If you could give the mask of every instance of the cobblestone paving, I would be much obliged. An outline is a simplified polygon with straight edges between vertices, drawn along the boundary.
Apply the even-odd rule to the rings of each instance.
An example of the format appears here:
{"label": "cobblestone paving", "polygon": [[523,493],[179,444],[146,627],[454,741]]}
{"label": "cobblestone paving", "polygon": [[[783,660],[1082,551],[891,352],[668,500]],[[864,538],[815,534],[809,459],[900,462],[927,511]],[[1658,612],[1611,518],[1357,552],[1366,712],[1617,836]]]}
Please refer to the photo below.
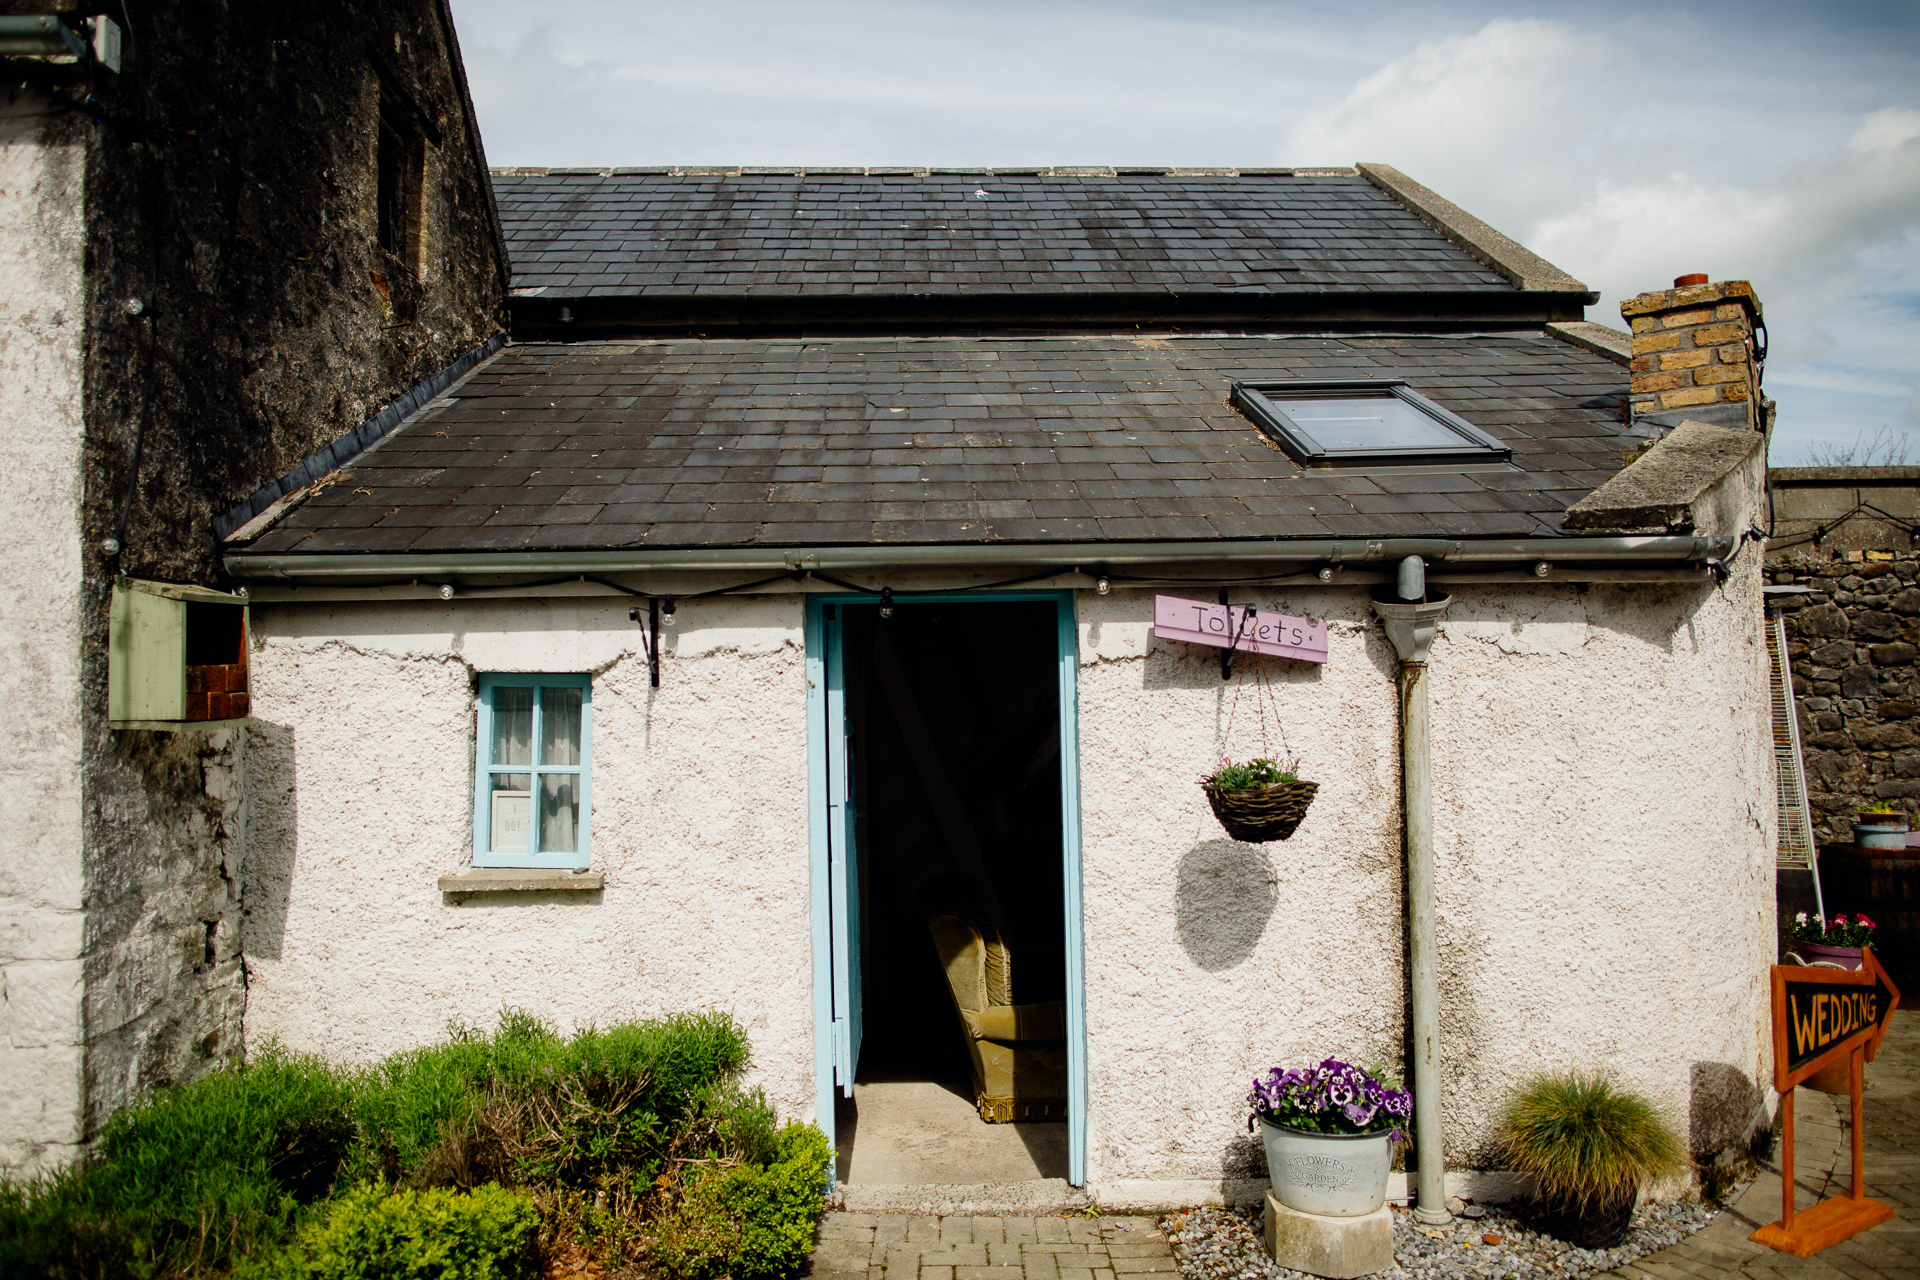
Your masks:
{"label": "cobblestone paving", "polygon": [[[1620,1280],[1712,1280],[1718,1276],[1769,1280],[1913,1280],[1920,1275],[1920,1011],[1897,1011],[1877,1060],[1867,1068],[1864,1107],[1866,1193],[1894,1207],[1897,1218],[1804,1260],[1749,1242],[1748,1235],[1759,1226],[1778,1219],[1783,1205],[1777,1161],[1745,1191],[1736,1205],[1695,1236],[1670,1249],[1646,1256],[1607,1275]],[[1801,1089],[1796,1093],[1796,1212],[1851,1189],[1849,1100]]]}
{"label": "cobblestone paving", "polygon": [[831,1213],[823,1219],[820,1242],[813,1256],[811,1276],[816,1280],[1127,1280],[1157,1274],[1170,1277],[1177,1273],[1170,1248],[1150,1217],[1110,1216],[1093,1219],[1052,1217],[926,1216]]}
{"label": "cobblestone paving", "polygon": [[[1865,1107],[1867,1193],[1895,1207],[1897,1218],[1809,1259],[1797,1259],[1748,1241],[1750,1232],[1780,1216],[1781,1188],[1777,1162],[1746,1189],[1735,1206],[1683,1243],[1606,1273],[1613,1280],[1920,1280],[1920,1011],[1898,1011],[1877,1061],[1868,1068]],[[1149,1216],[1107,1216],[1098,1219],[830,1213],[823,1220],[811,1273],[813,1280],[1121,1280],[1176,1271],[1171,1249]],[[1796,1096],[1796,1208],[1805,1209],[1850,1187],[1848,1100],[1801,1089]]]}

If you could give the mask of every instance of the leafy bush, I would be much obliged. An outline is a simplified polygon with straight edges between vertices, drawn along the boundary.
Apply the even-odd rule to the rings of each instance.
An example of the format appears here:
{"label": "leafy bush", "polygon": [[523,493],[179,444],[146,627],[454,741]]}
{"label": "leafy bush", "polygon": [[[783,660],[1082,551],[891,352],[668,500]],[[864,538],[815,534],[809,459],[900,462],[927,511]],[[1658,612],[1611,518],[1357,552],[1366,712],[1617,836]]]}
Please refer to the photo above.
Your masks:
{"label": "leafy bush", "polygon": [[354,1106],[367,1141],[355,1154],[353,1174],[421,1185],[473,1186],[487,1181],[626,1194],[686,1160],[720,1156],[763,1161],[770,1155],[773,1117],[764,1104],[738,1092],[737,1081],[751,1054],[744,1030],[724,1014],[691,1013],[603,1030],[588,1028],[567,1039],[533,1016],[509,1011],[494,1037],[459,1031],[449,1043],[390,1057],[370,1073]]}
{"label": "leafy bush", "polygon": [[1502,1120],[1504,1154],[1514,1170],[1533,1175],[1538,1197],[1545,1203],[1583,1210],[1631,1198],[1645,1181],[1686,1169],[1684,1145],[1652,1104],[1595,1073],[1571,1072],[1533,1076],[1508,1101]]}
{"label": "leafy bush", "polygon": [[[115,1118],[87,1163],[33,1183],[0,1182],[0,1274],[9,1280],[159,1278],[226,1271],[281,1248],[337,1186],[367,1184],[408,1189],[518,1187],[541,1222],[528,1240],[551,1257],[587,1255],[612,1264],[636,1257],[656,1225],[689,1213],[717,1243],[684,1256],[805,1258],[781,1241],[811,1235],[827,1158],[805,1157],[799,1132],[825,1152],[818,1130],[781,1129],[765,1097],[738,1086],[750,1054],[745,1032],[726,1014],[686,1014],[563,1037],[535,1016],[509,1011],[494,1034],[458,1029],[448,1042],[390,1057],[351,1073],[269,1047],[249,1063],[167,1091]],[[302,1237],[303,1258],[331,1257],[354,1241],[399,1241],[413,1220],[493,1201],[380,1199],[360,1190],[332,1207],[328,1236]],[[810,1186],[795,1161],[816,1165]],[[495,1274],[444,1269],[419,1275]],[[350,1274],[313,1269],[294,1276]]]}
{"label": "leafy bush", "polygon": [[692,1177],[681,1206],[655,1229],[648,1256],[673,1273],[698,1280],[729,1276],[742,1280],[779,1276],[795,1271],[809,1256],[832,1152],[819,1128],[792,1122],[776,1134],[774,1158],[770,1165],[707,1166]]}
{"label": "leafy bush", "polygon": [[489,1184],[465,1193],[444,1189],[394,1191],[375,1184],[362,1184],[335,1202],[327,1218],[304,1226],[293,1249],[236,1272],[236,1280],[515,1280],[530,1271],[530,1242],[538,1215],[530,1198]]}
{"label": "leafy bush", "polygon": [[170,1275],[205,1269],[220,1270],[251,1251],[278,1243],[291,1233],[298,1206],[327,1196],[353,1133],[348,1082],[324,1061],[267,1047],[250,1062],[176,1088],[166,1089],[113,1117],[86,1164],[35,1183],[9,1184],[0,1196],[0,1275],[23,1277]]}

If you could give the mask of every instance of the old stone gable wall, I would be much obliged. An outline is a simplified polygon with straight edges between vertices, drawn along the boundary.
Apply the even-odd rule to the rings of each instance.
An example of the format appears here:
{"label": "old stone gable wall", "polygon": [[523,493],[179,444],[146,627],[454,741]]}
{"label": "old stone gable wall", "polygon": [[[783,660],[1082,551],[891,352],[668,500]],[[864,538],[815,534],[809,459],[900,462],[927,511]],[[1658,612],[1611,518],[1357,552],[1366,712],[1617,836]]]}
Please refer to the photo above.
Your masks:
{"label": "old stone gable wall", "polygon": [[[484,162],[460,78],[451,22],[442,0],[246,5],[127,3],[130,40],[121,74],[51,92],[70,101],[90,89],[99,109],[87,127],[84,452],[73,461],[82,485],[77,532],[84,573],[79,605],[84,807],[86,1092],[84,1134],[149,1086],[190,1077],[240,1051],[245,985],[241,930],[244,737],[233,733],[111,730],[106,723],[107,609],[114,574],[217,585],[224,581],[211,520],[500,330],[505,265]],[[380,236],[377,180],[382,112],[418,145],[417,243],[396,254]],[[125,544],[116,558],[100,545],[112,533]]]}
{"label": "old stone gable wall", "polygon": [[1817,842],[1850,842],[1852,812],[1870,801],[1891,800],[1910,815],[1920,814],[1920,736],[1914,720],[1920,704],[1920,671],[1914,664],[1920,649],[1920,552],[1795,553],[1769,560],[1768,572],[1775,585],[1808,586],[1813,594],[1773,598],[1774,606],[1784,610],[1811,812]]}

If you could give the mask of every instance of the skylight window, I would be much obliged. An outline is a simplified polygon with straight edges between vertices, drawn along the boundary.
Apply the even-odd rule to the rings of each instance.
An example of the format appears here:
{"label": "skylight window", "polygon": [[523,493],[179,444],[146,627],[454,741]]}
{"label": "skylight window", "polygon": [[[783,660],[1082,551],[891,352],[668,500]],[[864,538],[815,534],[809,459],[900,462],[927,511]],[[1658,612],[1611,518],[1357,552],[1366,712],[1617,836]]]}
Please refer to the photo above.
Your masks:
{"label": "skylight window", "polygon": [[1400,382],[1245,381],[1233,383],[1232,401],[1301,466],[1410,465],[1509,461],[1511,449]]}

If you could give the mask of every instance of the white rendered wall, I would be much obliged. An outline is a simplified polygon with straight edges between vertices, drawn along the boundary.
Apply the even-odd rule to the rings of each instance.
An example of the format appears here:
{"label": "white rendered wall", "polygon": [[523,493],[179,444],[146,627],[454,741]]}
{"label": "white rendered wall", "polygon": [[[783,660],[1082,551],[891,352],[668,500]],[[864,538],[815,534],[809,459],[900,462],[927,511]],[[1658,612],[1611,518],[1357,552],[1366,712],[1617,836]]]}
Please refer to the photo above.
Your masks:
{"label": "white rendered wall", "polygon": [[[811,932],[802,612],[798,597],[763,597],[682,604],[655,691],[623,597],[579,600],[255,607],[244,943],[249,968],[248,1043],[267,1037],[343,1060],[364,1060],[441,1038],[450,1019],[491,1026],[503,1006],[528,1008],[570,1029],[704,1007],[731,1010],[752,1035],[755,1081],[787,1116],[813,1117]],[[444,896],[435,881],[465,868],[471,850],[473,674],[531,670],[593,673],[591,866],[605,875],[604,891]]]}
{"label": "white rendered wall", "polygon": [[[1446,1142],[1450,1167],[1483,1167],[1506,1090],[1533,1070],[1601,1068],[1654,1100],[1698,1150],[1737,1143],[1768,1096],[1767,967],[1772,961],[1774,809],[1756,553],[1728,587],[1458,587],[1430,661]],[[1268,609],[1329,620],[1328,665],[1268,664],[1288,745],[1321,788],[1304,824],[1289,841],[1249,847],[1226,839],[1194,782],[1219,756],[1263,753],[1245,687],[1232,739],[1222,737],[1235,686],[1219,680],[1217,653],[1149,638],[1150,592],[1081,597],[1080,724],[1090,1096],[1089,1174],[1113,1204],[1252,1198],[1262,1167],[1244,1128],[1244,1095],[1255,1071],[1336,1056],[1364,1064],[1403,1061],[1402,867],[1395,656],[1358,591],[1236,592]]]}
{"label": "white rendered wall", "polygon": [[84,308],[82,266],[84,149],[70,134],[70,112],[58,117],[32,96],[9,98],[0,90],[0,478],[0,527],[7,529],[7,554],[0,558],[0,727],[0,828],[10,832],[8,856],[0,861],[0,1082],[0,1171],[30,1171],[52,1167],[76,1155],[81,1138],[83,1059],[81,722],[79,700],[81,541],[79,505]]}
{"label": "white rendered wall", "polygon": [[[683,604],[659,691],[651,693],[624,600],[256,606],[248,880],[249,1034],[359,1060],[438,1037],[449,1017],[488,1022],[504,1003],[532,1008],[568,1025],[712,1005],[734,1010],[753,1033],[760,1080],[788,1114],[811,1116],[813,1096],[804,683],[798,596]],[[1765,1097],[1765,975],[1773,936],[1771,768],[1755,556],[1729,586],[1460,587],[1431,659],[1448,1162],[1461,1169],[1483,1163],[1503,1093],[1529,1070],[1600,1067],[1651,1096],[1701,1149],[1736,1141]],[[1240,596],[1331,623],[1328,665],[1268,664],[1288,744],[1323,787],[1302,829],[1288,842],[1248,847],[1225,839],[1194,781],[1220,756],[1262,753],[1254,688],[1221,683],[1216,652],[1150,638],[1151,592],[1081,595],[1079,711],[1090,1095],[1089,1176],[1103,1203],[1176,1203],[1251,1194],[1259,1169],[1241,1101],[1256,1070],[1336,1055],[1367,1064],[1401,1062],[1404,1000],[1396,661],[1361,591],[1318,588]],[[529,669],[595,672],[593,865],[608,876],[603,895],[443,898],[433,881],[464,863],[470,837],[472,672]]]}

